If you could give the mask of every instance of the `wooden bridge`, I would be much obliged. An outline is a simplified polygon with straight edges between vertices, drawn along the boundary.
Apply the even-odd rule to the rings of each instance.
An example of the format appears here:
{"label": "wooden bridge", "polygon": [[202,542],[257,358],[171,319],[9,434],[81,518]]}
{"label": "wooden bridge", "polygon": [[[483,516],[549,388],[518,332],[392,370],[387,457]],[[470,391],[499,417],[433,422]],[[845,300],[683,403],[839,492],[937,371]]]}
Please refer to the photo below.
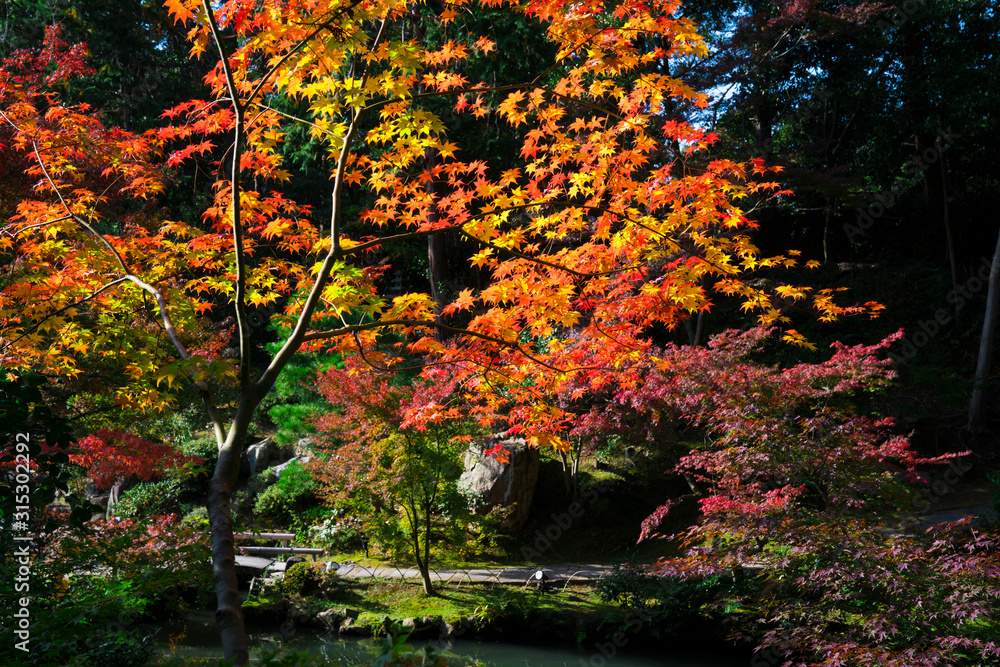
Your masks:
{"label": "wooden bridge", "polygon": [[273,571],[285,571],[285,561],[264,557],[260,555],[309,555],[315,562],[316,556],[323,554],[323,550],[318,548],[290,547],[291,541],[295,538],[295,533],[274,532],[260,532],[258,533],[238,533],[233,536],[237,540],[249,540],[276,541],[280,542],[282,546],[237,546],[236,564],[237,568],[253,576],[262,575],[269,569]]}

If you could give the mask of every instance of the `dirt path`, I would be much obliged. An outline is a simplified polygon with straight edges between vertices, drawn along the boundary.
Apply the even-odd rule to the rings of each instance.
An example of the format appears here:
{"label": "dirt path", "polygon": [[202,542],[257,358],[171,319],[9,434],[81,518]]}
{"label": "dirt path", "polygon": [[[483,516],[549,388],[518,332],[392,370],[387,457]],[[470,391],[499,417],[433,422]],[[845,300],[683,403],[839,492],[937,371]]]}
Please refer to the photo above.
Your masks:
{"label": "dirt path", "polygon": [[[593,582],[602,578],[613,569],[608,565],[586,564],[536,567],[496,568],[478,568],[439,570],[431,570],[431,581],[452,583],[473,582],[494,582],[512,584],[520,584],[533,583],[536,572],[542,571],[547,581],[564,583],[579,582]],[[339,576],[346,578],[359,578],[370,577],[390,579],[420,579],[419,571],[415,568],[366,567],[355,563],[344,563],[337,571]]]}

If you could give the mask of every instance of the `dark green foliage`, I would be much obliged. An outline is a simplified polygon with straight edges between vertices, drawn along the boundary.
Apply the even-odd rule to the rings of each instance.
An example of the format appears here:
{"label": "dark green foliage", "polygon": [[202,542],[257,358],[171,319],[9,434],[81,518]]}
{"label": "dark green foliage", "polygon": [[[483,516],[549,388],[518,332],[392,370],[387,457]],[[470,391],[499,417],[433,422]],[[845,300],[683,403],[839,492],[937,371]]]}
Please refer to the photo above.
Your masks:
{"label": "dark green foliage", "polygon": [[31,666],[67,665],[69,667],[133,667],[147,664],[154,656],[155,646],[153,635],[124,630],[112,625],[105,629],[98,629],[87,634],[86,638],[61,639],[56,638],[51,641],[32,642],[32,651],[20,661],[12,664]]}
{"label": "dark green foliage", "polygon": [[[46,379],[39,375],[28,374],[14,379],[0,376],[0,469],[17,472],[16,463],[24,464],[25,456],[36,467],[31,471],[27,504],[33,511],[32,519],[37,521],[41,514],[40,509],[52,500],[56,491],[66,492],[72,471],[68,463],[67,449],[73,440],[68,422],[53,412],[43,399],[41,389]],[[24,505],[15,497],[21,495],[16,479],[5,474],[0,476],[0,516],[11,517],[17,505]],[[88,503],[70,496],[71,522],[77,525],[88,519],[92,508]],[[3,542],[6,548],[10,532],[5,532]],[[49,449],[42,453],[42,444]],[[5,547],[4,553],[10,553]]]}
{"label": "dark green foliage", "polygon": [[335,591],[339,583],[339,579],[334,568],[325,562],[301,562],[291,565],[285,572],[282,582],[282,589],[285,594],[304,595],[314,594],[318,592],[328,596]]}
{"label": "dark green foliage", "polygon": [[720,575],[701,579],[694,578],[685,580],[669,577],[653,575],[644,567],[630,564],[616,564],[610,574],[597,583],[596,590],[602,600],[619,603],[624,611],[631,615],[640,614],[651,621],[663,632],[670,634],[679,632],[689,625],[697,624],[698,618],[704,615],[702,608],[716,597],[720,591],[732,583]]}
{"label": "dark green foliage", "polygon": [[90,64],[96,72],[75,84],[71,97],[86,102],[108,115],[111,123],[142,131],[156,123],[162,111],[189,97],[202,95],[200,80],[210,63],[189,58],[185,27],[172,21],[161,0],[7,0],[0,7],[0,18],[5,29],[0,38],[0,55],[6,55],[15,49],[41,46],[46,25],[60,24],[67,43],[85,42],[91,55]]}
{"label": "dark green foliage", "polygon": [[[331,368],[342,368],[343,364],[339,355],[297,354],[288,364],[258,408],[258,414],[267,414],[277,431],[273,437],[275,442],[281,445],[291,444],[314,431],[312,423],[315,417],[328,408],[328,404],[314,388],[316,375]],[[267,345],[268,352],[273,355],[280,347],[280,342]]]}
{"label": "dark green foliage", "polygon": [[153,515],[175,513],[181,512],[180,495],[180,484],[175,480],[168,479],[155,482],[142,482],[122,493],[119,503],[113,508],[114,516],[139,518]]}
{"label": "dark green foliage", "polygon": [[482,626],[498,624],[505,620],[519,621],[530,617],[538,612],[539,597],[536,591],[529,591],[522,587],[517,589],[503,585],[496,585],[484,590],[482,596],[484,600],[482,604],[477,607],[471,617],[476,624]]}
{"label": "dark green foliage", "polygon": [[214,468],[218,459],[218,445],[214,435],[206,436],[182,442],[178,449],[186,455],[198,456],[204,460],[204,467],[210,470]]}
{"label": "dark green foliage", "polygon": [[298,461],[293,461],[286,467],[277,481],[257,496],[254,507],[256,518],[261,521],[273,523],[277,525],[298,525],[309,520],[320,510],[315,507],[319,502],[316,495],[319,485],[306,468]]}
{"label": "dark green foliage", "polygon": [[103,637],[93,638],[87,642],[88,650],[76,658],[70,665],[100,665],[104,667],[132,667],[145,664],[152,658],[155,648],[153,635],[122,631],[108,634]]}

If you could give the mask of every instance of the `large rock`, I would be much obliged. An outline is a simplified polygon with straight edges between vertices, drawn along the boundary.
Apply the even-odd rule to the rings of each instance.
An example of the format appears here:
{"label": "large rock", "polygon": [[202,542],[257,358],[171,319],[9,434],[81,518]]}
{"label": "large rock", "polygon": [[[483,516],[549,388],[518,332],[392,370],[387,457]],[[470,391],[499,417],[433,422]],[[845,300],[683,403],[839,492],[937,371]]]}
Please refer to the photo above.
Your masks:
{"label": "large rock", "polygon": [[[497,506],[512,507],[513,511],[507,516],[502,525],[512,531],[520,530],[527,523],[539,468],[539,453],[537,448],[531,447],[521,438],[504,439],[496,437],[471,445],[465,456],[465,470],[459,481],[459,487],[465,495],[476,503],[478,511],[486,512]],[[508,459],[507,463],[502,463],[492,456],[485,455],[486,450],[492,448],[498,444],[502,445]]]}
{"label": "large rock", "polygon": [[242,463],[249,475],[253,476],[265,470],[268,466],[283,463],[294,456],[294,450],[289,447],[281,447],[270,438],[265,438],[260,441],[246,446]]}
{"label": "large rock", "polygon": [[271,470],[276,479],[280,479],[281,475],[289,465],[296,461],[304,465],[312,460],[307,457],[296,456],[283,463],[272,467]]}
{"label": "large rock", "polygon": [[297,441],[294,450],[295,456],[308,458],[315,455],[314,444],[315,444],[313,438],[306,437]]}

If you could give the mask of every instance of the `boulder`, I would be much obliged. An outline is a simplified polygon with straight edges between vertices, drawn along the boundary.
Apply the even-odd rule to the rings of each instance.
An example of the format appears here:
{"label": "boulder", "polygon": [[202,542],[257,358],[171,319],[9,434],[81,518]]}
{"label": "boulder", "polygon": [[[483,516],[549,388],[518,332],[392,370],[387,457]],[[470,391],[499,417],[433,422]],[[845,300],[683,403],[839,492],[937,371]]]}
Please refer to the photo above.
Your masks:
{"label": "boulder", "polygon": [[[475,503],[477,512],[486,512],[497,506],[514,508],[501,525],[505,528],[514,532],[523,528],[529,517],[531,502],[537,481],[539,466],[539,453],[537,448],[531,447],[521,438],[509,438],[495,437],[471,445],[465,456],[465,470],[459,480],[459,487],[465,496]],[[509,461],[502,463],[492,456],[485,455],[485,451],[501,444]]]}
{"label": "boulder", "polygon": [[107,510],[110,497],[110,494],[102,494],[98,495],[87,495],[87,501],[94,505],[99,507],[103,510]]}
{"label": "boulder", "polygon": [[343,635],[365,637],[371,635],[371,628],[365,625],[356,624],[354,620],[350,618],[345,618],[340,625],[338,632]]}
{"label": "boulder", "polygon": [[344,620],[344,616],[337,609],[328,609],[317,614],[317,619],[324,627],[331,628],[339,628]]}
{"label": "boulder", "polygon": [[276,479],[279,479],[286,468],[294,462],[297,461],[303,465],[312,460],[308,457],[296,456],[278,465],[274,466],[270,469],[273,473]]}
{"label": "boulder", "polygon": [[281,447],[270,438],[264,439],[246,446],[242,462],[248,472],[252,476],[260,473],[269,466],[283,463],[294,457],[294,450],[289,447]]}
{"label": "boulder", "polygon": [[307,625],[311,623],[313,617],[306,609],[293,605],[289,605],[287,612],[287,619],[298,625]]}
{"label": "boulder", "polygon": [[294,448],[294,452],[295,456],[308,458],[314,456],[314,439],[307,437],[305,438],[299,439]]}

